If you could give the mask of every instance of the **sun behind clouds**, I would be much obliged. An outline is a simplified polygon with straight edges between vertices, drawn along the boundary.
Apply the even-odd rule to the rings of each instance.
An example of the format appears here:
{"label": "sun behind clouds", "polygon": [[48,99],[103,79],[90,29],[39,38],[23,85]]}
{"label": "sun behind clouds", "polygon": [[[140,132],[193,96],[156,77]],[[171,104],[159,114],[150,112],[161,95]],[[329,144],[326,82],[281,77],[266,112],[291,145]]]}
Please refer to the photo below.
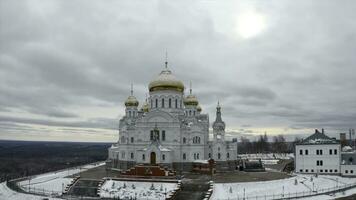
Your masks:
{"label": "sun behind clouds", "polygon": [[266,27],[266,19],[264,15],[255,11],[249,11],[244,13],[243,13],[237,17],[236,22],[236,30],[239,36],[240,36],[246,39],[249,38],[254,37],[261,33]]}

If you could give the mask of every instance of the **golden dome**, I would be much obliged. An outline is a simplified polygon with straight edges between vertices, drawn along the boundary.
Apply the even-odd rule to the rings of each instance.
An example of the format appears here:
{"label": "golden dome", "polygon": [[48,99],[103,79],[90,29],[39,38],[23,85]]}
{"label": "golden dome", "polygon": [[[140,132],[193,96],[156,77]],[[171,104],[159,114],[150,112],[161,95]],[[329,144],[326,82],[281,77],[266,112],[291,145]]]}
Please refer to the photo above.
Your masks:
{"label": "golden dome", "polygon": [[158,75],[158,77],[153,80],[149,83],[149,90],[150,92],[154,91],[165,90],[174,90],[179,92],[183,92],[184,90],[184,84],[173,75],[171,71],[166,68]]}
{"label": "golden dome", "polygon": [[149,111],[149,106],[147,102],[147,98],[146,100],[142,107],[142,111],[147,112]]}
{"label": "golden dome", "polygon": [[136,108],[139,104],[138,100],[132,95],[130,95],[125,102],[125,106],[136,106]]}
{"label": "golden dome", "polygon": [[197,111],[200,112],[202,111],[202,109],[200,105],[197,106]]}
{"label": "golden dome", "polygon": [[189,94],[184,100],[184,105],[190,105],[197,106],[199,102],[198,101],[195,95]]}

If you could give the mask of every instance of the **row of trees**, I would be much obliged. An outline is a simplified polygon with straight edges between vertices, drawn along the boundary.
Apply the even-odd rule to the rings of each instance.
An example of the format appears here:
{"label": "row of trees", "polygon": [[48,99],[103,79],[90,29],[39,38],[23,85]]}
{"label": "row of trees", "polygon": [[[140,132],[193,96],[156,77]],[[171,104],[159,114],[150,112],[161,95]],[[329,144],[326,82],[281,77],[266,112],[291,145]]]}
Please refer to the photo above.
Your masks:
{"label": "row of trees", "polygon": [[257,140],[253,141],[251,141],[247,138],[243,136],[240,139],[240,141],[238,147],[238,152],[241,153],[293,153],[294,151],[294,144],[300,141],[300,139],[296,138],[294,142],[287,142],[284,136],[282,135],[273,136],[271,141],[269,141],[267,134],[263,134],[265,135],[260,135]]}

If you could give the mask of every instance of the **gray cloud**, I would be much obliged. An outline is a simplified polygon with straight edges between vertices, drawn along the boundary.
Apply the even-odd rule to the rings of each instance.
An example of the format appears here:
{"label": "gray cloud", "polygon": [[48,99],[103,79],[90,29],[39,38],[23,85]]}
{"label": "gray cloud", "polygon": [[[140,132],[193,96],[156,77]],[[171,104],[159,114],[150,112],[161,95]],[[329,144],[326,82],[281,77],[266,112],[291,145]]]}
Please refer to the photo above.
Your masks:
{"label": "gray cloud", "polygon": [[[23,1],[1,0],[0,8],[0,120],[15,129],[22,130],[16,124],[25,124],[33,128],[37,125],[52,127],[63,127],[63,133],[68,127],[114,129],[118,122],[112,120],[123,115],[123,102],[129,93],[130,83],[134,83],[134,92],[140,101],[144,100],[149,81],[155,77],[163,67],[165,49],[168,49],[170,70],[188,86],[190,81],[203,109],[213,120],[217,101],[223,106],[223,117],[230,129],[248,128],[248,130],[278,127],[287,134],[303,133],[322,126],[336,132],[356,126],[356,103],[355,55],[356,47],[355,2],[315,1],[271,1],[267,2],[253,1],[227,1],[223,2],[207,1],[129,1],[108,1],[103,2],[82,0],[68,2],[52,0],[43,2],[33,0]],[[266,28],[255,37],[243,39],[236,32],[236,20],[240,14],[254,10],[265,16]],[[253,125],[246,128],[240,124]]]}

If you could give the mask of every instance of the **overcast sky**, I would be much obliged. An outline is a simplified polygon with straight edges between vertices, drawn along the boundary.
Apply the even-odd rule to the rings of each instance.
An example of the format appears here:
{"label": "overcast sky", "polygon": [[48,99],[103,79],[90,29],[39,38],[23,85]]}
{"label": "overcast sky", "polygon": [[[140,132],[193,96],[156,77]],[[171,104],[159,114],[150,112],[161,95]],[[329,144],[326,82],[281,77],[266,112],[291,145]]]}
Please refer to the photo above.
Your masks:
{"label": "overcast sky", "polygon": [[149,82],[163,69],[166,48],[168,52],[169,69],[188,87],[192,80],[193,93],[197,95],[204,112],[209,114],[211,124],[215,118],[215,107],[219,99],[227,129],[231,137],[243,134],[286,134],[291,135],[312,133],[314,128],[325,128],[328,134],[336,134],[356,127],[356,1],[348,1],[220,1],[216,0],[188,1],[124,1],[118,0],[94,1],[84,0],[62,1],[26,1],[0,0],[0,139],[25,140],[97,141],[115,142],[118,138],[118,119],[124,115],[124,102],[130,92],[130,83],[134,83],[134,93],[142,105]]}

